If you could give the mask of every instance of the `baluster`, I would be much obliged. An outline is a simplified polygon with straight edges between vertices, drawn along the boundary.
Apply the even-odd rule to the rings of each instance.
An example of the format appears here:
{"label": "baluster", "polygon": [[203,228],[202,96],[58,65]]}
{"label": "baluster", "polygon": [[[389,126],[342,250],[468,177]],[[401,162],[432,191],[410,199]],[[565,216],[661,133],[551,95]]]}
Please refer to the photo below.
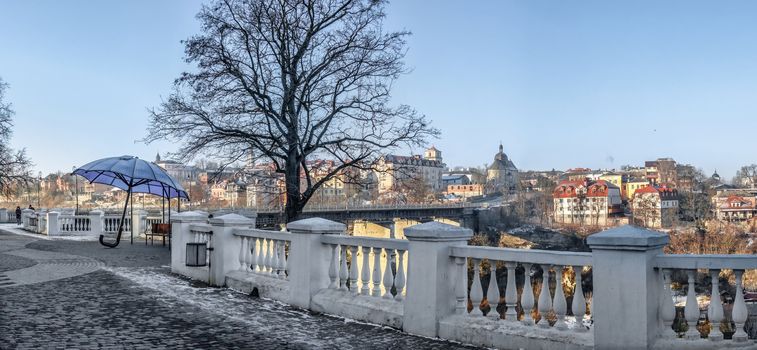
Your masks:
{"label": "baluster", "polygon": [[273,240],[272,251],[273,257],[271,274],[275,276],[277,276],[280,270],[280,264],[279,249],[280,241],[278,240]]}
{"label": "baluster", "polygon": [[723,318],[723,310],[719,290],[719,280],[718,278],[720,270],[718,269],[710,269],[711,280],[712,288],[710,302],[708,309],[708,318],[710,322],[711,328],[708,338],[712,341],[718,341],[723,340],[723,335],[720,329],[720,325]]}
{"label": "baluster", "polygon": [[394,298],[391,293],[391,289],[394,283],[394,274],[392,273],[391,266],[393,262],[392,260],[393,250],[388,249],[384,249],[386,256],[386,263],[383,276],[383,283],[384,291],[383,298],[388,299]]}
{"label": "baluster", "polygon": [[690,340],[695,340],[700,338],[700,334],[696,327],[700,314],[695,291],[695,276],[696,270],[688,270],[686,271],[688,278],[688,289],[684,315],[688,328],[685,337]]}
{"label": "baluster", "polygon": [[499,303],[500,295],[496,275],[496,261],[492,260],[489,260],[490,264],[490,280],[489,285],[487,289],[487,301],[490,306],[490,310],[487,316],[495,320],[499,320],[501,316],[496,309]]}
{"label": "baluster", "polygon": [[397,250],[397,267],[396,265],[397,272],[394,283],[396,291],[395,300],[400,301],[404,299],[404,295],[403,295],[405,288],[406,283],[405,272],[403,264],[403,256],[405,252],[404,250]]}
{"label": "baluster", "polygon": [[253,260],[255,265],[254,272],[261,272],[263,265],[262,267],[263,262],[262,257],[263,257],[262,253],[263,243],[261,238],[255,237],[253,243]]}
{"label": "baluster", "polygon": [[[264,257],[263,262],[263,266],[262,273],[269,273],[272,259],[270,252],[270,248],[271,240],[267,239],[263,239],[261,247],[263,250]],[[264,245],[265,247],[262,246]]]}
{"label": "baluster", "polygon": [[524,282],[522,291],[521,296],[521,304],[524,314],[522,321],[523,324],[528,326],[533,325],[534,321],[531,313],[534,305],[534,301],[533,288],[531,282],[531,269],[532,265],[527,263],[523,263],[524,271]]}
{"label": "baluster", "polygon": [[542,265],[543,274],[542,275],[542,284],[539,297],[538,306],[538,310],[540,315],[540,319],[537,326],[544,328],[549,328],[549,323],[547,319],[547,315],[552,308],[552,300],[549,289],[549,271],[551,267],[550,265]]}
{"label": "baluster", "polygon": [[286,246],[286,241],[281,240],[283,241],[280,241],[280,267],[279,278],[284,279],[288,278],[287,277],[287,267]]}
{"label": "baluster", "polygon": [[461,315],[465,315],[467,310],[466,300],[467,282],[467,273],[465,263],[467,258],[459,257],[455,257],[456,271],[456,282],[455,286],[456,304],[456,314]]}
{"label": "baluster", "polygon": [[348,274],[347,257],[347,253],[348,247],[344,245],[340,245],[341,256],[340,273],[339,271],[340,281],[340,289],[345,291],[348,290]]}
{"label": "baluster", "polygon": [[351,293],[356,294],[358,293],[357,281],[358,275],[358,270],[357,272],[358,264],[358,258],[357,254],[358,248],[357,246],[350,246],[351,259],[349,271],[349,289]]}
{"label": "baluster", "polygon": [[505,265],[507,269],[507,285],[505,293],[506,313],[505,320],[516,322],[517,320],[517,312],[516,308],[517,302],[517,291],[516,278],[515,274],[517,264],[514,262],[506,262]]}
{"label": "baluster", "polygon": [[671,269],[662,269],[663,283],[663,291],[661,294],[662,299],[661,302],[660,317],[663,321],[664,329],[661,335],[666,338],[677,338],[677,333],[672,329],[672,325],[675,319],[676,312],[672,297],[671,282]]}
{"label": "baluster", "polygon": [[[255,249],[255,237],[247,237],[246,241],[245,250],[245,272],[254,272],[254,266],[255,262],[253,254],[253,250]],[[207,233],[204,233],[204,241],[209,244],[209,237]]]}
{"label": "baluster", "polygon": [[240,237],[241,241],[239,255],[238,261],[239,260],[240,265],[239,270],[244,271],[246,271],[245,266],[245,255],[244,248],[246,245],[246,237],[242,236]]}
{"label": "baluster", "polygon": [[557,317],[557,320],[554,327],[560,330],[564,330],[568,328],[565,321],[565,317],[567,310],[567,304],[562,284],[563,266],[555,266],[555,276],[556,286],[553,307]]}
{"label": "baluster", "polygon": [[377,297],[381,295],[381,290],[380,292],[381,284],[381,274],[380,261],[382,248],[373,247],[372,251],[374,259],[373,260],[372,281],[372,285],[371,296]]}
{"label": "baluster", "polygon": [[370,251],[370,247],[362,246],[361,251],[362,249],[362,258],[361,281],[361,285],[360,294],[366,295],[370,295],[370,289],[369,285],[371,277],[370,274],[369,257]]}
{"label": "baluster", "polygon": [[575,330],[578,332],[584,332],[588,330],[583,324],[583,319],[586,312],[586,303],[585,298],[583,293],[582,282],[582,274],[583,266],[573,266],[573,270],[575,274],[575,285],[573,299],[571,309],[575,318]]}
{"label": "baluster", "polygon": [[338,247],[334,244],[330,244],[331,251],[329,268],[328,272],[330,283],[328,288],[333,289],[338,288],[338,284],[337,279],[338,275],[336,267],[337,265],[336,261],[338,260],[337,252],[336,248]]}
{"label": "baluster", "polygon": [[734,270],[736,282],[736,294],[733,307],[732,318],[735,324],[735,332],[732,338],[734,342],[745,342],[748,340],[748,336],[744,329],[745,323],[748,317],[748,311],[744,300],[742,284],[742,277],[744,270]]}
{"label": "baluster", "polygon": [[472,310],[470,314],[473,316],[483,316],[480,306],[483,298],[483,292],[481,284],[480,273],[479,271],[480,267],[480,259],[472,259],[472,266],[474,274],[470,294],[470,298],[472,305]]}

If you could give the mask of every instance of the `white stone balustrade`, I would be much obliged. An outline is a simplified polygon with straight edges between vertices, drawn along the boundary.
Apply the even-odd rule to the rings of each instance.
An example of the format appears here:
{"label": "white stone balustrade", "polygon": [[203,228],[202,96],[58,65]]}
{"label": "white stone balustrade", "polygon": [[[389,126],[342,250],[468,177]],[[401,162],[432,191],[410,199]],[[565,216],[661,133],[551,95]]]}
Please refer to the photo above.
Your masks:
{"label": "white stone balustrade", "polygon": [[[211,225],[203,223],[192,224],[193,223],[189,225],[189,234],[190,232],[189,242],[196,243],[202,243],[206,244],[207,253],[212,251],[212,237],[213,231]],[[210,265],[210,254],[206,254],[206,258],[205,265]]]}
{"label": "white stone balustrade", "polygon": [[[121,215],[110,214],[103,217],[103,232],[114,233],[118,233],[119,227],[121,220]],[[123,232],[127,232],[131,231],[131,224],[132,220],[130,217],[126,217],[124,220]]]}
{"label": "white stone balustrade", "polygon": [[[211,220],[212,239],[211,272],[204,275],[212,284],[272,298],[299,307],[398,328],[410,333],[497,348],[552,349],[676,349],[755,348],[742,327],[748,317],[741,285],[745,270],[757,269],[757,259],[753,256],[699,256],[663,255],[662,248],[669,242],[666,234],[630,227],[621,227],[589,236],[590,253],[546,251],[466,246],[472,230],[434,222],[418,225],[405,229],[406,240],[346,236],[344,224],[316,218],[295,221],[287,225],[287,231],[266,231],[252,228],[255,221],[231,214]],[[699,315],[694,282],[683,284],[689,295],[683,319],[676,321],[671,286],[673,270],[688,271],[687,281],[697,273],[706,273],[711,287],[711,304],[706,314],[714,325],[734,321],[737,331],[732,340],[725,340],[722,333],[713,328],[705,338],[695,330]],[[174,228],[174,235],[185,240],[173,252],[183,252],[185,242],[203,240],[208,229],[202,216],[181,213]],[[717,279],[721,270],[733,270],[737,285],[731,318],[724,310]],[[689,334],[676,334],[671,327],[689,321]],[[178,269],[172,255],[172,270],[188,275],[201,268]],[[592,292],[584,290],[584,277],[592,279]],[[574,276],[573,282],[565,284],[567,274]],[[480,308],[485,299],[491,308]]]}
{"label": "white stone balustrade", "polygon": [[238,258],[240,271],[268,275],[275,278],[287,279],[287,273],[289,245],[291,238],[291,234],[287,232],[252,229],[235,229],[232,233],[241,240]]}
{"label": "white stone balustrade", "polygon": [[[660,337],[664,339],[665,343],[675,347],[684,347],[689,343],[703,342],[705,335],[712,348],[742,346],[747,344],[747,334],[743,328],[748,316],[748,311],[744,300],[743,281],[743,273],[747,270],[757,269],[757,257],[753,255],[661,255],[655,258],[655,265],[662,277],[660,308],[659,316],[662,322]],[[675,315],[671,277],[674,270],[684,271],[686,275],[686,302],[684,306],[684,320],[688,328],[683,334],[678,334],[672,327]],[[696,276],[699,271],[708,277],[710,291],[709,295],[710,301],[707,307],[707,315],[710,325],[709,334],[702,333],[697,328],[701,308],[697,301],[696,294]],[[722,270],[731,270],[735,277],[735,293],[733,300],[731,318],[727,320],[724,314],[723,300],[721,299],[719,275]],[[735,332],[730,340],[724,340],[724,336],[720,329],[721,323],[733,321],[735,328]]]}
{"label": "white stone balustrade", "polygon": [[[565,252],[485,247],[463,246],[451,248],[450,255],[458,261],[456,276],[467,274],[467,264],[463,261],[470,260],[473,271],[469,298],[473,307],[469,314],[466,308],[458,307],[456,313],[475,317],[484,317],[480,307],[482,300],[486,299],[490,307],[487,317],[495,321],[515,322],[531,327],[534,323],[532,316],[534,300],[538,300],[539,321],[538,326],[545,328],[551,328],[546,315],[553,311],[557,319],[552,327],[562,331],[569,331],[565,320],[567,313],[567,302],[562,286],[562,277],[565,269],[571,269],[576,274],[572,307],[574,320],[572,331],[579,332],[588,331],[583,322],[586,306],[582,284],[581,274],[584,267],[592,266],[591,253]],[[483,260],[487,260],[490,267],[488,288],[485,295],[481,293],[482,289],[481,269]],[[533,271],[539,267],[542,271],[542,282],[539,291],[534,291],[531,279]],[[467,281],[458,281],[463,286],[456,288],[456,299],[465,302],[467,286]],[[496,278],[497,262],[501,262],[507,274],[506,282]],[[504,315],[500,314],[495,307],[501,303],[501,289],[505,291],[504,298],[506,309]],[[552,274],[556,285],[554,296],[550,294],[550,278]],[[523,274],[524,283],[520,286],[515,285],[517,274]],[[516,307],[520,300],[522,315],[518,314]],[[524,272],[518,272],[519,265]]]}
{"label": "white stone balustrade", "polygon": [[347,290],[354,294],[379,297],[386,299],[402,300],[406,292],[405,288],[407,268],[405,264],[408,254],[408,242],[404,240],[334,235],[324,235],[320,241],[329,248],[330,255],[328,270],[323,272],[329,277],[329,288]]}
{"label": "white stone balustrade", "polygon": [[89,232],[93,231],[92,228],[92,224],[90,216],[86,215],[60,215],[58,218],[58,232],[65,233],[78,233]]}

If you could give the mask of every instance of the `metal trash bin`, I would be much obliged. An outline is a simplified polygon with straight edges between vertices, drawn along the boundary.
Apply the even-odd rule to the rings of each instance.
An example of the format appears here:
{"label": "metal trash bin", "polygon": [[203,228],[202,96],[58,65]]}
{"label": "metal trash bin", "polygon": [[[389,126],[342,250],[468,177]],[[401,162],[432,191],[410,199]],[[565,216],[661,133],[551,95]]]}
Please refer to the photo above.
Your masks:
{"label": "metal trash bin", "polygon": [[206,258],[207,250],[207,243],[191,243],[186,243],[186,266],[197,267],[207,266],[207,256]]}

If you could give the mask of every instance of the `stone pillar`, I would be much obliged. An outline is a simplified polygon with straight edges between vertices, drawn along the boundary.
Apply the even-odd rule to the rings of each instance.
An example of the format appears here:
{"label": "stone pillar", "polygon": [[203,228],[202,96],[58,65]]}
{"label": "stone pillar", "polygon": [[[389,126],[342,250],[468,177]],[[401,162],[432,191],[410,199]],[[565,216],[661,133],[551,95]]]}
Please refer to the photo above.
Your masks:
{"label": "stone pillar", "polygon": [[234,228],[254,228],[255,224],[255,219],[248,218],[237,214],[227,214],[208,220],[213,227],[213,233],[211,237],[211,244],[214,250],[210,252],[210,284],[216,286],[224,286],[226,274],[230,271],[235,270],[239,268],[239,253],[241,249],[241,239],[233,235]]}
{"label": "stone pillar", "polygon": [[405,228],[404,234],[409,242],[406,299],[404,303],[404,309],[403,330],[409,333],[432,337],[436,337],[438,333],[438,323],[441,318],[454,314],[456,301],[455,290],[455,262],[450,256],[450,246],[465,246],[473,234],[472,230],[438,222],[429,222]]}
{"label": "stone pillar", "polygon": [[172,216],[171,233],[171,271],[174,273],[181,274],[182,270],[186,263],[186,243],[191,241],[193,237],[190,236],[189,226],[192,224],[198,224],[207,223],[207,215],[192,211],[187,211]]}
{"label": "stone pillar", "polygon": [[133,212],[131,218],[131,232],[134,238],[139,238],[142,233],[145,232],[146,227],[143,225],[147,224],[142,219],[146,218],[147,212],[143,210],[139,209],[134,211]]}
{"label": "stone pillar", "polygon": [[661,289],[660,279],[654,268],[655,257],[663,253],[662,249],[669,241],[669,237],[662,233],[626,225],[617,228],[598,233],[588,237],[587,241],[592,250],[593,262],[593,301],[591,307],[594,325],[595,349],[647,349],[652,347],[661,329],[658,317],[658,312]]}
{"label": "stone pillar", "polygon": [[287,230],[292,234],[288,264],[289,268],[290,294],[289,304],[303,308],[309,309],[312,296],[320,290],[328,287],[329,283],[328,270],[330,265],[331,253],[329,246],[321,243],[320,236],[327,234],[343,235],[346,231],[346,225],[320,218],[308,218],[287,224]]}
{"label": "stone pillar", "polygon": [[90,228],[92,233],[97,235],[104,234],[104,212],[99,210],[93,210],[89,212]]}
{"label": "stone pillar", "polygon": [[60,214],[57,212],[53,211],[47,213],[46,231],[48,236],[58,236],[60,233],[58,219]]}
{"label": "stone pillar", "polygon": [[22,225],[24,229],[28,229],[29,227],[29,218],[34,212],[34,210],[30,209],[24,209],[23,208],[21,217],[22,221]]}
{"label": "stone pillar", "polygon": [[9,216],[8,215],[8,210],[5,208],[0,208],[0,221],[3,222],[10,222],[12,221],[15,222],[15,216],[13,220],[10,220]]}

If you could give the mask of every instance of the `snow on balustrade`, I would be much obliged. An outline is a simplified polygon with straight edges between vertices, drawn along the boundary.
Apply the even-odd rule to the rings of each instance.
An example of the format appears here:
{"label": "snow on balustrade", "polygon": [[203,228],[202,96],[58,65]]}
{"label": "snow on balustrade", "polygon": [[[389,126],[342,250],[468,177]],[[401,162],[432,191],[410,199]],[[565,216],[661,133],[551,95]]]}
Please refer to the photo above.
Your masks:
{"label": "snow on balustrade", "polygon": [[[711,343],[703,347],[724,347],[729,345],[723,344],[717,346],[713,343],[731,342],[731,346],[742,346],[750,343],[744,328],[748,315],[748,310],[744,299],[743,276],[745,271],[757,269],[757,258],[753,255],[661,255],[656,258],[656,264],[662,283],[662,289],[659,310],[659,316],[664,327],[660,334],[664,341],[676,347],[684,347],[707,341],[701,338],[707,338]],[[675,328],[676,314],[672,285],[675,270],[685,273],[685,283],[686,293],[683,317],[680,321],[685,327]],[[720,274],[725,271],[732,271],[735,282],[735,294],[731,296],[731,302],[722,299],[720,288]],[[696,282],[697,273],[705,274],[704,287],[709,289],[709,304],[703,307],[697,302]],[[730,340],[726,340],[721,329],[730,329],[731,321],[736,326]],[[701,312],[706,307],[706,319],[711,327],[701,327]],[[732,310],[730,318],[725,317],[724,304],[730,304]]]}
{"label": "snow on balustrade", "polygon": [[91,224],[90,217],[86,215],[62,215],[58,217],[59,231],[62,232],[87,232],[91,231]]}
{"label": "snow on balustrade", "polygon": [[291,239],[291,234],[284,231],[274,231],[254,229],[235,229],[233,234],[241,239],[240,251],[238,257],[240,271],[259,274],[281,279],[287,279],[288,273],[288,263],[289,246]]}
{"label": "snow on balustrade", "polygon": [[[451,256],[455,261],[457,281],[455,292],[457,314],[490,319],[496,322],[502,320],[527,326],[538,326],[534,329],[551,328],[561,331],[586,332],[588,329],[584,322],[587,306],[582,283],[582,271],[591,265],[592,258],[590,253],[585,253],[465,246],[451,248]],[[576,275],[573,289],[571,327],[566,321],[568,310],[566,298],[563,288],[564,275],[569,268]],[[482,269],[488,265],[489,280],[486,292],[482,289]],[[497,278],[497,269],[501,266],[505,269],[507,278],[504,284]],[[541,287],[537,292],[532,284],[532,277],[541,273]],[[467,285],[468,261],[473,272],[472,281]],[[555,293],[550,295],[550,276],[554,277]],[[523,284],[519,289],[516,282],[517,275],[523,275]],[[505,310],[504,314],[499,314],[498,307],[504,298]],[[485,317],[482,306],[483,300],[487,300],[489,307]],[[554,323],[550,325],[551,313],[554,313]],[[468,313],[468,299],[472,305],[472,309]],[[535,300],[538,300],[538,308],[534,310]],[[469,287],[471,292],[466,296]],[[499,290],[505,291],[503,296]]]}
{"label": "snow on balustrade", "polygon": [[[104,232],[114,233],[118,232],[121,219],[121,215],[107,215],[103,217],[103,228]],[[127,232],[131,231],[131,218],[127,217],[124,220],[123,232]]]}
{"label": "snow on balustrade", "polygon": [[406,262],[408,258],[408,241],[404,240],[361,237],[338,235],[323,235],[320,242],[328,246],[331,252],[328,269],[328,274],[330,282],[329,288],[343,290],[355,294],[392,299],[399,301],[403,300],[406,293],[406,279],[407,269]]}

